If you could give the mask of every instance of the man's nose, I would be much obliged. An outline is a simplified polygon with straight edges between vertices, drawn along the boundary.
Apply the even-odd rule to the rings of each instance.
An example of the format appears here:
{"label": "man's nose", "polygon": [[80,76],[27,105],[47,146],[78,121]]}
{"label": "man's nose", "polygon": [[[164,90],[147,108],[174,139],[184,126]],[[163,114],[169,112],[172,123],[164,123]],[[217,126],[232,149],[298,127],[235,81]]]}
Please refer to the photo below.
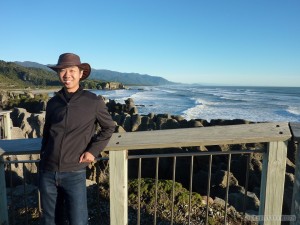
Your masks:
{"label": "man's nose", "polygon": [[69,76],[70,75],[70,71],[69,70],[65,70],[64,76]]}

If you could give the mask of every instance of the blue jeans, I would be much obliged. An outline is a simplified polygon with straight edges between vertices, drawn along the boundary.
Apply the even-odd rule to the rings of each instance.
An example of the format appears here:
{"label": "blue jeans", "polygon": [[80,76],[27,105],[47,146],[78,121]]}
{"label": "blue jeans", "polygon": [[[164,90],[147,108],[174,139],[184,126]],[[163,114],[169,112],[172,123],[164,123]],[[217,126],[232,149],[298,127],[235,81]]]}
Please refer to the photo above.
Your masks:
{"label": "blue jeans", "polygon": [[63,218],[65,210],[66,210],[67,217],[70,225],[88,225],[87,195],[86,188],[86,173],[85,168],[84,170],[68,172],[62,172],[40,171],[39,181],[39,185],[41,197],[42,213],[42,225],[53,225],[64,224]]}

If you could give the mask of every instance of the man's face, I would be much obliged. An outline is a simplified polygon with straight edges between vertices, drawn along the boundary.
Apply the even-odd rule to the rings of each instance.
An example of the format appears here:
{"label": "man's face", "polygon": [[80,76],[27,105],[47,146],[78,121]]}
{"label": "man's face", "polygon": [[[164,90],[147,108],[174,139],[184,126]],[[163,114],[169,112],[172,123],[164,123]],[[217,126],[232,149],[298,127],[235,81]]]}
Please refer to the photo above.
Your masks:
{"label": "man's face", "polygon": [[59,78],[62,83],[66,89],[67,91],[71,93],[76,91],[79,87],[80,78],[82,77],[83,73],[82,69],[81,71],[77,66],[72,66],[70,67],[64,68],[59,70],[58,72]]}

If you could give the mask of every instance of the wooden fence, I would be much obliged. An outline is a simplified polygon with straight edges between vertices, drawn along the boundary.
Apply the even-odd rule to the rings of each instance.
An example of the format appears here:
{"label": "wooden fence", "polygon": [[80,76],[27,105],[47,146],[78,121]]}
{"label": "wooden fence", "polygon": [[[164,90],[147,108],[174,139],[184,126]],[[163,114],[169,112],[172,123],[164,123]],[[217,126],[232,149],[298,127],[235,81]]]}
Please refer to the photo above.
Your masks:
{"label": "wooden fence", "polygon": [[[253,143],[268,143],[268,148],[263,157],[263,163],[259,215],[262,216],[281,216],[283,199],[287,151],[287,143],[292,137],[292,133],[288,122],[281,122],[279,123],[261,123],[238,125],[177,129],[120,133],[114,133],[106,149],[109,153],[110,175],[110,220],[112,225],[126,225],[128,222],[127,184],[128,186],[128,158],[127,160],[128,151],[132,151],[142,149],[146,150],[176,147],[207,146],[214,145]],[[35,139],[0,140],[0,157],[7,155],[30,154],[39,154],[41,139],[37,138]],[[4,171],[3,163],[0,162],[0,225],[8,224]],[[259,224],[281,224],[281,220],[261,220]],[[299,205],[295,203],[293,208],[295,212],[299,212]],[[294,224],[299,224],[300,220],[298,217]],[[294,133],[298,132],[298,127],[296,124]],[[295,184],[300,182],[295,177]],[[297,199],[296,192],[294,200]]]}

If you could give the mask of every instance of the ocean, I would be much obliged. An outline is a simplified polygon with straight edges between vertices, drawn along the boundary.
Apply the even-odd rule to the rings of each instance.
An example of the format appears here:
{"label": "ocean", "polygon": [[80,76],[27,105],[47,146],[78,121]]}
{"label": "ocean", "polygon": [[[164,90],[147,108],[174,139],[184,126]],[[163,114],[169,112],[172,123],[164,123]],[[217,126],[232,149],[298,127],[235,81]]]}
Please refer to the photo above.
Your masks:
{"label": "ocean", "polygon": [[91,90],[95,93],[123,104],[126,99],[132,98],[137,106],[139,114],[146,115],[150,113],[161,114],[167,113],[173,115],[180,115],[188,120],[193,119],[204,119],[209,121],[212,119],[242,119],[255,122],[300,122],[300,87],[260,87],[226,86],[210,86],[181,84],[177,85],[132,87],[122,90]]}

